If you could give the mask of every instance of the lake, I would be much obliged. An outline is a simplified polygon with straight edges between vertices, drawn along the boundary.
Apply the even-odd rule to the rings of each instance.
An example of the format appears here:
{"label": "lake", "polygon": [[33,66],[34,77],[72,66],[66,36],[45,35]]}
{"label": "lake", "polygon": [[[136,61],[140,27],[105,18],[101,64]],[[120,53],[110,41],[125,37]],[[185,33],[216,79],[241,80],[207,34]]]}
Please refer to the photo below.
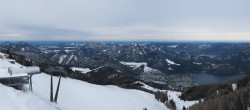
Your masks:
{"label": "lake", "polygon": [[245,76],[247,75],[245,74],[237,74],[221,75],[217,75],[205,73],[201,73],[199,74],[193,78],[193,80],[196,84],[201,85],[211,84],[216,83],[220,83],[230,80],[238,78]]}

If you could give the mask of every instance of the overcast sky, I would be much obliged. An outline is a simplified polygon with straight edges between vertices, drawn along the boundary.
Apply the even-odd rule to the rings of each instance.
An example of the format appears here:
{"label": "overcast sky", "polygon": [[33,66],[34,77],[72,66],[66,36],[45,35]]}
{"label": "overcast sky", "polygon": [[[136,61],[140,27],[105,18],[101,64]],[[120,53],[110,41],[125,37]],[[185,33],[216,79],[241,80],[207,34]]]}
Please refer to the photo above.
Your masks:
{"label": "overcast sky", "polygon": [[207,41],[250,41],[250,0],[0,0],[0,39],[3,40],[93,40],[117,40],[121,41],[130,40],[146,40],[175,41],[184,40]]}

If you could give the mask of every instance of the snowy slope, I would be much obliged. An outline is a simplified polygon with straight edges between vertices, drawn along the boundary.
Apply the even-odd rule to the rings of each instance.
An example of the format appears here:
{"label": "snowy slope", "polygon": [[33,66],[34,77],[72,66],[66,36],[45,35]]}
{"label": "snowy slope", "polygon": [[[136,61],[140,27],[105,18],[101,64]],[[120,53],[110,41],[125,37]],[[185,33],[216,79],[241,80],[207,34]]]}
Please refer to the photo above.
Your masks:
{"label": "snowy slope", "polygon": [[143,65],[146,66],[148,64],[145,62],[127,62],[121,61],[120,63],[124,65],[130,66],[131,68],[135,69]]}
{"label": "snowy slope", "polygon": [[77,67],[71,67],[73,68],[69,68],[73,71],[80,71],[82,73],[87,73],[91,71],[89,68],[85,68]]}
{"label": "snowy slope", "polygon": [[[42,100],[31,92],[29,91],[24,92],[10,87],[5,86],[0,83],[0,110],[57,110],[56,107],[53,106],[53,103],[52,103],[45,101]],[[6,59],[3,55],[0,59],[0,78],[6,77],[25,76],[28,74],[24,73],[12,75],[11,76],[8,72],[8,69],[9,67],[14,68],[18,68],[23,67],[23,66],[17,63],[13,64],[9,62],[9,59]],[[1,56],[3,54],[1,53],[0,53]]]}
{"label": "snowy slope", "polygon": [[[27,73],[16,74],[10,75],[8,71],[8,70],[9,67],[14,68],[18,68],[16,69],[21,68],[23,68],[23,66],[17,63],[15,64],[13,64],[9,62],[10,60],[5,58],[5,57],[1,58],[0,59],[0,77],[7,77],[22,76],[27,76]],[[1,52],[0,54],[1,56]]]}
{"label": "snowy slope", "polygon": [[122,63],[120,64],[126,65],[134,69],[135,69],[143,65],[146,66],[144,68],[144,72],[157,71],[156,69],[151,68],[146,65],[149,65],[145,62],[125,62],[123,61],[119,63]]}
{"label": "snowy slope", "polygon": [[197,101],[185,101],[180,99],[179,97],[181,94],[181,92],[179,92],[168,90],[168,98],[169,100],[173,100],[176,104],[177,108],[175,109],[180,110],[184,109],[183,108],[184,105],[186,108],[191,106],[199,102]]}
{"label": "snowy slope", "polygon": [[67,56],[66,55],[62,55],[62,57],[61,55],[58,63],[61,64]]}
{"label": "snowy slope", "polygon": [[[58,100],[58,104],[57,102],[59,108],[65,110],[80,110],[84,109],[89,110],[143,110],[141,109],[146,108],[149,110],[168,110],[165,105],[157,101],[152,94],[137,90],[131,90],[120,88],[116,86],[103,86],[92,84],[85,82],[68,78],[62,78],[61,86]],[[49,101],[49,94],[50,76],[47,75],[43,73],[42,74],[34,76],[33,78],[34,94]],[[58,77],[54,77],[54,88],[56,87],[58,79]]]}
{"label": "snowy slope", "polygon": [[5,86],[1,84],[0,85],[0,92],[1,90],[0,97],[0,110],[58,110],[57,108],[53,106],[54,104],[49,102],[45,102],[35,95],[29,91],[25,92],[17,90],[13,88]]}
{"label": "snowy slope", "polygon": [[[61,87],[59,92],[58,103],[52,103],[49,101],[50,91],[50,76],[44,73],[32,76],[33,84],[33,93],[28,90],[24,91],[16,90],[10,87],[5,86],[0,83],[0,92],[1,90],[0,99],[0,110],[58,110],[56,109],[63,110],[84,110],[82,109],[89,110],[143,110],[143,108],[147,108],[149,110],[169,110],[164,104],[157,101],[154,97],[154,95],[141,91],[137,90],[127,89],[120,88],[116,86],[104,86],[92,84],[82,81],[69,78],[62,78],[61,83]],[[9,63],[9,59],[3,58],[5,59],[0,59],[0,74],[7,74],[8,67],[18,67],[23,66],[17,63],[13,64]],[[57,83],[59,78],[54,76],[54,94],[56,89]],[[25,85],[26,90],[29,85]]]}
{"label": "snowy slope", "polygon": [[169,66],[170,65],[178,65],[179,66],[181,64],[176,64],[176,63],[168,59],[165,59]]}

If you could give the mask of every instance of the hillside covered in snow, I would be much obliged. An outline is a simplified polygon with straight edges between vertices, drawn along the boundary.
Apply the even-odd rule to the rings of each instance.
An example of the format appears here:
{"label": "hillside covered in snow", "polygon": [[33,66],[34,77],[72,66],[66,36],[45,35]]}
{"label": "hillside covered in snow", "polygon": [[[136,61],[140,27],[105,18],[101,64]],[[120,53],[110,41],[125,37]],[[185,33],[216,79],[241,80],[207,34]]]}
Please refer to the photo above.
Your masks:
{"label": "hillside covered in snow", "polygon": [[[44,73],[37,75],[33,76],[33,93],[27,89],[29,85],[25,85],[24,90],[17,90],[11,87],[3,86],[5,85],[0,84],[0,92],[1,90],[0,99],[0,109],[3,110],[57,110],[55,109],[62,110],[80,110],[84,109],[89,110],[140,110],[146,108],[149,110],[169,110],[164,104],[160,102],[155,99],[153,94],[150,94],[142,91],[130,89],[125,89],[115,86],[110,85],[108,86],[104,86],[92,84],[86,82],[68,78],[62,78],[61,83],[58,99],[58,103],[53,103],[49,101],[50,91],[50,76]],[[18,66],[22,66],[17,63],[12,65],[6,58],[2,58],[0,63],[1,69],[0,74],[7,72],[7,68],[3,68],[6,66],[11,67]],[[54,94],[57,86],[58,77],[54,77]]]}

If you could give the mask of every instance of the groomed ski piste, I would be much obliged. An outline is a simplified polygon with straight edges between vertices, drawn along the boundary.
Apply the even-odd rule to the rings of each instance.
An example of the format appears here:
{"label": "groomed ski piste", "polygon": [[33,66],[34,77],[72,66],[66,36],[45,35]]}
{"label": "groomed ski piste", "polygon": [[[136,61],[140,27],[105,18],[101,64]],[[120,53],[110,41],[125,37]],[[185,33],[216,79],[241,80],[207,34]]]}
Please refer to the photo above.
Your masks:
{"label": "groomed ski piste", "polygon": [[[152,94],[138,90],[130,89],[125,89],[115,86],[111,85],[105,86],[92,84],[82,81],[69,78],[62,78],[57,103],[50,102],[50,76],[44,73],[33,76],[33,93],[27,89],[23,90],[17,90],[11,87],[0,84],[0,110],[84,110],[143,110],[145,107],[148,110],[169,110],[164,104],[156,100],[153,94]],[[2,67],[10,67],[23,66],[17,63],[13,64],[9,62],[9,59],[3,58],[0,61],[0,74],[5,73],[7,68]],[[54,94],[56,91],[57,84],[59,77],[53,77]],[[173,95],[174,99],[178,98],[176,94],[174,92],[168,95]],[[25,88],[28,88],[29,85],[25,85]],[[178,106],[178,102],[176,102],[177,106]],[[193,105],[196,102],[192,102]],[[176,107],[178,109],[181,107]]]}

